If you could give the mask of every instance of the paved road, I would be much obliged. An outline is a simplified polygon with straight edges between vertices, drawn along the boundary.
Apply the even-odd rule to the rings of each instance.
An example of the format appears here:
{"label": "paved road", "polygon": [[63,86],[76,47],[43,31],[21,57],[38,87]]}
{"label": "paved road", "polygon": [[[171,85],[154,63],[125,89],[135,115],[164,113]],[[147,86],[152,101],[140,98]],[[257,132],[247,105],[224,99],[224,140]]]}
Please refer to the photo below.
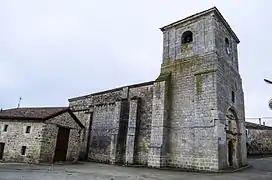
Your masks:
{"label": "paved road", "polygon": [[254,167],[243,171],[234,173],[195,173],[183,172],[160,170],[141,168],[134,168],[115,166],[102,164],[90,163],[68,165],[40,166],[35,165],[13,164],[0,164],[0,180],[70,180],[74,179],[79,180],[108,180],[112,179],[117,180],[141,180],[145,179],[152,180],[199,180],[255,180],[272,180],[272,157],[268,158],[249,159],[249,163]]}

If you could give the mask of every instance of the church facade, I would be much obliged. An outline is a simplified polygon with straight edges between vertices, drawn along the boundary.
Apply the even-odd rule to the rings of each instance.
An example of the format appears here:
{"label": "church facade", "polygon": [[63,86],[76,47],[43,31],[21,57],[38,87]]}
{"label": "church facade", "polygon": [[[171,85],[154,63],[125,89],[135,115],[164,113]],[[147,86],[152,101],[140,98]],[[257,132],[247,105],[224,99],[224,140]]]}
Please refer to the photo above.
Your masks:
{"label": "church facade", "polygon": [[153,81],[118,88],[69,99],[69,106],[85,127],[82,139],[81,157],[92,161],[126,165],[131,164],[143,165],[151,167],[171,167],[211,171],[216,171],[227,168],[237,168],[247,165],[246,134],[245,125],[244,98],[241,78],[239,74],[237,46],[240,41],[216,7],[209,9],[168,25],[161,28],[163,36],[163,56],[161,64],[161,71],[157,79]]}

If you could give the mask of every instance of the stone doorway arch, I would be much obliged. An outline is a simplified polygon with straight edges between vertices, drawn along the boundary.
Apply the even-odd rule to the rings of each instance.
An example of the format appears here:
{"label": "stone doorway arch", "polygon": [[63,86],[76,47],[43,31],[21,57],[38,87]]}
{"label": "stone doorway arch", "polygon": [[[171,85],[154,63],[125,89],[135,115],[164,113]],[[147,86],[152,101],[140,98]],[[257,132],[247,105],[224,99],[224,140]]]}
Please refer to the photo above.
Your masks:
{"label": "stone doorway arch", "polygon": [[226,118],[227,122],[226,121],[227,127],[227,131],[226,129],[227,137],[227,158],[228,166],[231,167],[238,167],[240,166],[242,161],[241,148],[241,142],[240,123],[236,112],[233,107],[229,108],[226,114]]}

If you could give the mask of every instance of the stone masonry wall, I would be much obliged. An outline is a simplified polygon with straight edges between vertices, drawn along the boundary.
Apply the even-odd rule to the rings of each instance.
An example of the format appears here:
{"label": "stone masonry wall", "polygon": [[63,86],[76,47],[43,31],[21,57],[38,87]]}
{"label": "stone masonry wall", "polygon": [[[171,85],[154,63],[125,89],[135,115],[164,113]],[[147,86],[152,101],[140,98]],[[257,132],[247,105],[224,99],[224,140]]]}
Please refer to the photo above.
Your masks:
{"label": "stone masonry wall", "polygon": [[[40,154],[43,128],[44,128],[43,123],[36,122],[32,121],[23,121],[25,122],[13,120],[9,121],[4,120],[0,120],[0,141],[1,143],[5,143],[5,146],[3,158],[4,161],[23,162],[34,163],[38,163],[39,161]],[[26,146],[26,151],[25,155],[22,155],[21,152],[22,146]],[[25,133],[26,129],[27,126],[31,126],[30,133]],[[8,125],[7,131],[5,133],[4,130],[4,125]]]}
{"label": "stone masonry wall", "polygon": [[[214,50],[214,42],[212,26],[212,16],[204,16],[200,18],[198,18],[198,19],[186,22],[163,32],[163,59],[164,63],[169,60],[172,62],[176,60],[177,59],[181,59],[186,57],[198,55],[202,55],[208,52],[210,52]],[[193,34],[193,42],[185,45],[182,45],[182,38],[181,38],[183,33],[188,30],[192,32]]]}
{"label": "stone masonry wall", "polygon": [[153,88],[152,110],[152,114],[151,133],[149,151],[148,162],[148,166],[150,167],[154,167],[158,168],[167,166],[167,157],[166,153],[168,153],[169,147],[169,141],[168,137],[169,133],[169,112],[170,108],[168,100],[170,99],[169,96],[168,90],[169,86],[169,79],[167,79],[171,76],[167,76],[165,77],[169,77],[165,79],[163,78],[158,78],[156,82],[154,83]]}
{"label": "stone masonry wall", "polygon": [[111,105],[107,105],[95,106],[93,109],[93,116],[91,134],[89,152],[89,158],[92,160],[100,162],[108,162],[110,161],[111,141],[111,134],[114,129],[113,130],[114,109],[115,105],[113,104]]}
{"label": "stone masonry wall", "polygon": [[[218,123],[219,153],[220,168],[223,168],[227,166],[227,156],[228,152],[227,147],[227,136],[225,128],[227,128],[226,114],[231,107],[237,115],[237,119],[235,123],[239,126],[239,133],[242,134],[236,138],[240,138],[240,145],[241,157],[236,157],[241,160],[242,165],[247,165],[246,150],[245,122],[244,101],[244,96],[242,86],[242,81],[239,74],[238,62],[237,45],[236,41],[227,30],[220,20],[216,17],[214,17],[213,24],[215,35],[215,42],[216,50],[218,61],[216,77],[217,85],[216,83],[217,91],[217,99],[218,119]],[[230,45],[230,54],[228,54],[225,45],[225,38],[228,38]],[[235,96],[235,101],[232,103],[232,90]]]}
{"label": "stone masonry wall", "polygon": [[172,107],[170,113],[170,129],[171,127],[169,138],[170,143],[168,157],[168,165],[170,166],[194,169],[209,170],[214,170],[218,169],[218,149],[215,122],[216,116],[215,112],[216,108],[216,98],[215,71],[215,65],[216,59],[214,54],[208,54],[202,57],[196,56],[189,58],[174,61],[173,65],[169,65],[162,69],[163,73],[168,71],[172,72],[170,92],[172,101],[171,105]]}
{"label": "stone masonry wall", "polygon": [[136,133],[136,147],[134,155],[135,155],[135,159],[134,163],[136,164],[140,164],[147,165],[148,157],[148,153],[150,142],[151,129],[152,111],[152,103],[153,89],[153,85],[149,85],[147,86],[146,86],[134,88],[129,89],[129,98],[136,97],[134,96],[139,97],[138,112],[139,113],[138,118],[138,128],[137,126],[138,131]]}
{"label": "stone masonry wall", "polygon": [[86,153],[88,142],[88,136],[89,134],[88,129],[90,128],[91,118],[91,114],[88,109],[76,110],[77,109],[73,110],[73,112],[75,115],[81,122],[85,127],[85,130],[82,130],[80,138],[81,145],[80,146],[80,159],[85,159],[86,155]]}
{"label": "stone masonry wall", "polygon": [[[111,158],[110,159],[111,145],[111,133],[115,130],[113,126],[115,102],[123,97],[127,98],[126,89],[120,89],[114,90],[111,92],[107,92],[97,93],[93,95],[90,95],[69,100],[69,105],[81,122],[85,125],[86,129],[85,130],[84,146],[81,151],[83,152],[89,149],[88,155],[88,159],[95,161],[102,162],[109,162]],[[90,135],[89,142],[87,142],[89,133]],[[88,143],[90,148],[87,148]],[[89,126],[91,122],[91,127]],[[92,117],[89,115],[92,114]]]}
{"label": "stone masonry wall", "polygon": [[169,150],[167,157],[168,165],[174,167],[179,167],[192,169],[209,170],[218,170],[218,149],[215,123],[214,119],[216,119],[216,102],[215,69],[216,58],[214,54],[206,54],[204,57],[196,56],[175,61],[171,64],[162,68],[162,73],[168,72],[172,72],[170,92],[172,101],[171,105],[172,107],[170,113],[170,119]]}
{"label": "stone masonry wall", "polygon": [[[213,21],[212,14],[190,21],[172,28],[165,31],[163,34],[169,36],[164,38],[164,56],[161,73],[171,72],[171,85],[169,88],[171,99],[170,121],[169,148],[167,155],[167,162],[168,166],[204,170],[218,170],[218,144],[215,119],[217,118],[216,113],[217,108],[216,89],[216,66],[217,58],[214,52],[215,48],[214,32],[212,27]],[[181,35],[188,30],[193,33],[193,43],[181,45]]]}
{"label": "stone masonry wall", "polygon": [[89,126],[91,122],[91,118],[90,115],[91,115],[90,111],[90,107],[93,103],[93,98],[89,96],[85,96],[84,98],[75,99],[73,100],[69,100],[69,105],[75,115],[81,122],[85,127],[85,130],[82,131],[81,138],[80,153],[80,157],[79,157],[81,160],[86,158],[88,156],[86,150],[87,152],[88,139],[88,135],[90,134],[88,131],[90,127]]}
{"label": "stone masonry wall", "polygon": [[80,150],[80,146],[79,146],[81,141],[80,140],[81,131],[78,129],[70,129],[69,140],[69,142],[67,151],[66,160],[69,161],[77,161],[79,157]]}
{"label": "stone masonry wall", "polygon": [[[246,157],[246,144],[245,129],[244,125],[245,121],[244,113],[244,109],[243,104],[244,106],[243,92],[241,84],[241,80],[237,76],[237,72],[233,71],[229,65],[222,59],[218,61],[221,63],[218,67],[217,80],[218,107],[219,111],[218,135],[220,139],[219,144],[220,142],[220,154],[226,154],[227,150],[227,136],[225,128],[227,128],[226,114],[229,108],[232,108],[237,114],[238,118],[235,123],[239,125],[239,133],[241,133],[241,151],[242,159],[242,164],[247,164]],[[222,167],[226,166],[227,162],[227,156],[220,156],[221,163],[220,166]],[[232,102],[232,90],[235,94],[235,103]]]}
{"label": "stone masonry wall", "polygon": [[43,124],[43,128],[41,144],[40,158],[40,162],[51,163],[53,163],[55,151],[57,138],[58,134],[58,127],[54,124]]}
{"label": "stone masonry wall", "polygon": [[[139,125],[135,141],[136,144],[133,161],[137,164],[147,164],[148,150],[150,135],[150,128],[152,109],[152,82],[149,83],[139,84],[111,90],[69,100],[69,106],[74,110],[76,115],[83,123],[88,124],[88,121],[92,121],[92,123],[89,147],[89,159],[95,161],[102,162],[117,161],[115,160],[125,159],[124,152],[120,158],[120,152],[118,152],[121,146],[115,146],[118,142],[119,123],[122,115],[120,114],[119,117],[115,117],[118,113],[121,113],[121,106],[116,106],[116,102],[122,102],[121,99],[127,99],[130,105],[131,98],[138,97],[140,102],[138,119],[139,121]],[[84,114],[85,110],[93,113],[92,120],[88,120],[88,113]],[[85,134],[87,140],[87,132]]]}
{"label": "stone masonry wall", "polygon": [[[215,48],[217,53],[219,57],[223,57],[225,62],[226,62],[231,66],[232,66],[237,73],[239,71],[238,64],[238,52],[237,48],[238,44],[236,41],[229,32],[218,17],[214,16],[213,19],[212,27],[214,32],[215,40],[214,39],[215,44]],[[227,52],[225,46],[225,39],[226,37],[229,41],[229,44],[230,54],[227,54]]]}
{"label": "stone masonry wall", "polygon": [[[212,12],[204,16],[179,24],[164,30],[163,60],[161,74],[171,72],[171,102],[170,121],[170,144],[168,156],[169,165],[192,169],[209,170],[215,171],[221,169],[226,163],[227,156],[226,145],[226,114],[229,108],[235,109],[238,117],[237,119],[240,129],[238,135],[240,145],[238,149],[242,154],[242,165],[246,164],[246,156],[244,126],[244,100],[242,86],[240,76],[238,70],[237,43],[227,29],[220,18]],[[191,43],[181,44],[182,34],[187,31],[191,31],[193,35],[193,40]],[[231,54],[226,55],[225,36],[229,41]],[[235,93],[235,103],[230,103],[233,90]]]}
{"label": "stone masonry wall", "polygon": [[[85,97],[76,98],[69,100],[69,107],[74,111],[80,111],[89,110],[91,104],[92,106],[93,102],[93,98],[89,96],[83,96]],[[83,119],[80,118],[79,120],[84,124],[84,123]]]}
{"label": "stone masonry wall", "polygon": [[81,128],[72,117],[68,112],[66,112],[62,114],[55,117],[49,119],[44,122],[48,124],[53,124],[63,127],[67,128],[76,129],[80,130]]}
{"label": "stone masonry wall", "polygon": [[271,129],[267,130],[261,129],[248,129],[248,134],[247,136],[248,140],[247,144],[248,142],[247,148],[248,146],[248,154],[251,155],[259,155],[272,154],[272,131]]}

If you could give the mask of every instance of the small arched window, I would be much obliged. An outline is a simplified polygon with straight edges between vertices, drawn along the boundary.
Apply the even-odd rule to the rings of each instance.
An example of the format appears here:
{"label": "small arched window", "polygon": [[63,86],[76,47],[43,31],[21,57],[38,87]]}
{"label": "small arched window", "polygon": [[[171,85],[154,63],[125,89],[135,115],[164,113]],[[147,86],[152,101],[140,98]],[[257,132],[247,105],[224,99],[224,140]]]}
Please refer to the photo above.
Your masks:
{"label": "small arched window", "polygon": [[226,36],[225,41],[225,47],[227,54],[230,54],[230,45],[229,40]]}
{"label": "small arched window", "polygon": [[193,33],[191,31],[187,31],[183,33],[182,36],[182,44],[184,44],[189,43],[193,41]]}

